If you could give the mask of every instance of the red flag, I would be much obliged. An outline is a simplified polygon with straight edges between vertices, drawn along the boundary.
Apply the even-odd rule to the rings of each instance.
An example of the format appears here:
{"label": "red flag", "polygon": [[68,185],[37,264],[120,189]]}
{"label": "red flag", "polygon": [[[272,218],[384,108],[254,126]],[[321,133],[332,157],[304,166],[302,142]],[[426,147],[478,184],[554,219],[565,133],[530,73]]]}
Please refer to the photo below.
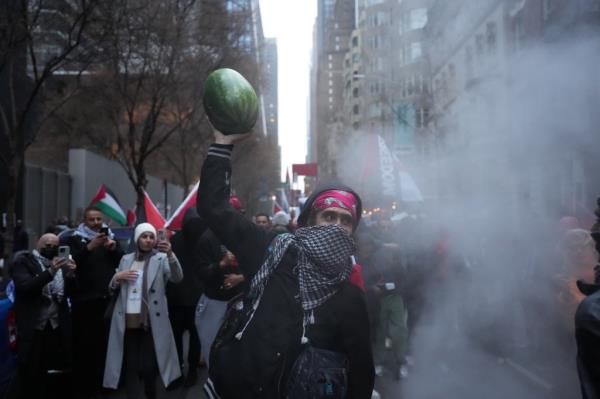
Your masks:
{"label": "red flag", "polygon": [[293,164],[292,167],[292,173],[299,175],[317,177],[318,169],[318,164],[316,163],[308,163],[306,164]]}
{"label": "red flag", "polygon": [[198,182],[188,195],[166,223],[165,228],[172,230],[181,230],[184,216],[187,210],[196,206],[198,191],[199,184]]}
{"label": "red flag", "polygon": [[[165,220],[150,198],[147,192],[144,190],[144,201],[145,221],[151,224],[158,230],[163,229],[165,224]],[[141,223],[143,221],[139,220],[137,221]]]}
{"label": "red flag", "polygon": [[132,210],[128,210],[127,213],[127,225],[130,226],[135,226],[136,222],[136,215],[135,208]]}

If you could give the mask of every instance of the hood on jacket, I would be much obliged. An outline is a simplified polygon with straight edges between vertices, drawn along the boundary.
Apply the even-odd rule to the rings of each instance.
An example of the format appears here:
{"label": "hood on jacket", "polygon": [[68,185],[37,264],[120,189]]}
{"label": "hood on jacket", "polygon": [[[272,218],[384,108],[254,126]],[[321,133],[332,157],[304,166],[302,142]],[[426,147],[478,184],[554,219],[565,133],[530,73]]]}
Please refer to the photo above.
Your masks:
{"label": "hood on jacket", "polygon": [[339,183],[333,182],[319,185],[306,201],[297,221],[299,227],[305,227],[308,225],[313,203],[319,195],[326,191],[335,190],[345,191],[353,194],[357,198],[356,215],[356,219],[353,225],[353,231],[356,231],[362,215],[362,203],[361,199],[357,193],[349,187]]}

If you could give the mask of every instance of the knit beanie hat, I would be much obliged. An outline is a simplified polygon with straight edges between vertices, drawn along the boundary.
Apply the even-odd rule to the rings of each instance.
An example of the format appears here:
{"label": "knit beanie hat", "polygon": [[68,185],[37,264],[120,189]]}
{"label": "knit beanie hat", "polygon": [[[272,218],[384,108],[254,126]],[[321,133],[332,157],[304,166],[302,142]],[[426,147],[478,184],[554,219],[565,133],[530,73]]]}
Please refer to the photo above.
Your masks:
{"label": "knit beanie hat", "polygon": [[152,233],[155,237],[157,237],[157,233],[155,228],[152,224],[148,223],[140,223],[140,224],[136,226],[134,233],[134,241],[137,245],[138,240],[142,234],[148,232]]}

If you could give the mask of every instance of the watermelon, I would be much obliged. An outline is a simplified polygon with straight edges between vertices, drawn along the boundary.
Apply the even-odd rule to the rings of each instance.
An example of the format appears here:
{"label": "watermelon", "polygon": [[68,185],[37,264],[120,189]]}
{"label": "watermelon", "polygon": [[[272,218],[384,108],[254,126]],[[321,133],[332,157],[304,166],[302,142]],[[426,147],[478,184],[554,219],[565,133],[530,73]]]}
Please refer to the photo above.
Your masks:
{"label": "watermelon", "polygon": [[213,126],[222,133],[227,135],[231,134],[248,133],[254,126],[256,122],[258,114],[258,102],[256,94],[251,84],[239,73],[233,69],[223,68],[214,71],[210,73],[204,84],[203,102],[206,113]]}

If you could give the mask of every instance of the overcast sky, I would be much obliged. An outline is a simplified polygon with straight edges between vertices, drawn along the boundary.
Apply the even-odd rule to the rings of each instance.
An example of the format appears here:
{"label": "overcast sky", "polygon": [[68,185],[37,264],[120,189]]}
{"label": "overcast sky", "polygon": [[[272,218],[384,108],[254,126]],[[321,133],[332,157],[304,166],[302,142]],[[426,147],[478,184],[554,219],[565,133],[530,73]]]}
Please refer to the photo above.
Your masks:
{"label": "overcast sky", "polygon": [[309,81],[312,40],[312,31],[316,15],[316,0],[301,1],[293,0],[259,0],[261,9],[263,28],[266,37],[276,37],[278,49],[279,101],[279,141],[282,148],[282,177],[285,177],[286,167],[291,169],[291,163],[304,163],[306,154],[306,144],[308,125],[308,112],[307,108],[309,92]]}

